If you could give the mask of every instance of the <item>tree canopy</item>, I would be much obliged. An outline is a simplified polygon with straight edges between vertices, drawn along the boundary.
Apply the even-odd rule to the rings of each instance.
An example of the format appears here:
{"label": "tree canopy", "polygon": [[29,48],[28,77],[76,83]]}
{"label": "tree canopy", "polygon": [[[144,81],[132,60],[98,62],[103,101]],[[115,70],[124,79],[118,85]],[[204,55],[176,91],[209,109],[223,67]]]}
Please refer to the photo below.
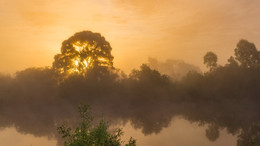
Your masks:
{"label": "tree canopy", "polygon": [[210,51],[211,52],[207,52],[204,57],[204,63],[208,68],[212,69],[217,66],[217,61],[218,59],[216,54]]}
{"label": "tree canopy", "polygon": [[84,74],[89,69],[99,67],[108,68],[112,68],[113,66],[113,58],[114,58],[111,54],[112,49],[109,43],[99,33],[94,33],[90,31],[84,31],[76,33],[68,39],[64,41],[63,41],[60,54],[55,55],[53,64],[53,68],[57,70],[61,73],[66,73],[64,74],[73,73],[77,73]]}
{"label": "tree canopy", "polygon": [[240,63],[243,67],[245,67],[249,68],[259,66],[260,62],[260,53],[256,48],[254,44],[255,43],[251,43],[246,40],[243,39],[239,41],[235,50],[235,57]]}
{"label": "tree canopy", "polygon": [[[75,126],[75,121],[79,121],[73,108],[81,103],[87,103],[93,107],[93,113],[95,116],[102,112],[105,118],[110,120],[114,124],[120,124],[128,122],[135,128],[140,129],[145,135],[159,132],[170,125],[173,118],[181,116],[188,121],[197,123],[203,126],[209,126],[204,133],[210,141],[216,141],[222,132],[220,130],[226,129],[227,132],[234,135],[238,135],[238,146],[248,146],[259,143],[259,130],[255,124],[260,121],[260,116],[259,112],[260,106],[260,66],[258,65],[257,56],[258,51],[253,44],[242,40],[237,46],[234,57],[230,57],[225,65],[217,65],[217,59],[216,54],[212,53],[206,54],[205,60],[205,64],[212,69],[208,72],[204,74],[200,72],[190,72],[184,75],[181,80],[173,80],[159,70],[151,68],[147,65],[142,65],[139,69],[133,70],[129,75],[121,75],[113,70],[112,58],[110,58],[110,65],[104,66],[99,61],[99,59],[93,60],[92,65],[80,68],[80,64],[72,64],[80,62],[73,62],[74,57],[82,53],[78,46],[73,46],[72,39],[67,47],[65,40],[61,54],[56,55],[56,59],[52,68],[32,68],[17,72],[15,76],[0,75],[0,118],[0,127],[7,127],[14,126],[18,132],[34,134],[36,136],[46,136],[57,138],[56,132],[57,122],[62,121],[66,121],[70,125]],[[109,124],[102,119],[98,125],[92,124],[92,120],[91,116],[83,116],[86,120],[74,129],[64,125],[60,126],[60,131],[68,145],[79,145],[85,142],[95,144],[112,143],[116,145],[122,144],[120,139],[121,131],[117,130],[111,133],[109,131]],[[64,78],[63,73],[70,74]],[[82,63],[89,57],[83,58]],[[88,32],[81,32],[83,36]],[[106,53],[110,54],[111,50]],[[63,79],[61,83],[60,78]]]}

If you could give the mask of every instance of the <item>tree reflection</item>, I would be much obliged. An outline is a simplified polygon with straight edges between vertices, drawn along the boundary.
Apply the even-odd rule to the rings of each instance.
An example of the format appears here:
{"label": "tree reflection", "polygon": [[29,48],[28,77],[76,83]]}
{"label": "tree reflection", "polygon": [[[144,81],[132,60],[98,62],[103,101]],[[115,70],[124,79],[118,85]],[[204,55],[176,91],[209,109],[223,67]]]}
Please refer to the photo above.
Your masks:
{"label": "tree reflection", "polygon": [[[238,135],[238,146],[244,146],[259,143],[258,128],[255,124],[260,121],[260,115],[259,111],[260,107],[260,67],[257,55],[260,54],[258,50],[254,48],[254,44],[244,40],[239,42],[235,51],[235,56],[229,58],[228,62],[225,66],[216,65],[217,57],[213,52],[206,56],[206,65],[213,69],[206,73],[190,72],[183,76],[183,78],[178,80],[171,80],[168,76],[163,74],[159,71],[151,68],[147,65],[143,65],[138,69],[133,70],[128,76],[113,67],[113,56],[110,54],[112,49],[109,44],[100,34],[87,31],[83,31],[74,35],[62,43],[61,53],[56,55],[52,68],[32,68],[17,72],[15,77],[0,75],[0,127],[14,126],[19,132],[26,133],[31,133],[37,136],[49,135],[55,137],[56,125],[59,121],[67,121],[73,125],[78,120],[74,110],[80,103],[87,103],[92,107],[94,116],[103,112],[104,118],[116,124],[130,121],[135,128],[140,128],[144,134],[159,133],[163,128],[168,127],[171,120],[177,116],[181,116],[190,121],[198,123],[204,126],[209,125],[206,131],[206,137],[211,141],[215,141],[219,138],[219,129],[226,129],[230,134]],[[168,67],[165,64],[164,69]]]}

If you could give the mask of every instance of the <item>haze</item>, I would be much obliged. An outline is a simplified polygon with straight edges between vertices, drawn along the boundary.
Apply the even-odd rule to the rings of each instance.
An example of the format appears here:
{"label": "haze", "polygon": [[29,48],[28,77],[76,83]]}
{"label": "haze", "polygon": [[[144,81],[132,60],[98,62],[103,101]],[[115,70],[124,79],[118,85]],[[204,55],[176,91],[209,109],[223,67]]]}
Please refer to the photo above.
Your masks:
{"label": "haze", "polygon": [[74,1],[68,0],[47,0],[43,1],[39,0],[29,0],[25,1],[15,0],[0,0],[0,16],[1,20],[0,29],[0,52],[0,71],[6,73],[12,73],[30,67],[35,67],[50,66],[53,61],[53,56],[58,53],[61,46],[61,42],[76,32],[84,30],[89,30],[101,33],[110,42],[113,49],[112,53],[115,57],[115,66],[128,72],[134,68],[138,67],[141,63],[146,62],[148,57],[154,57],[161,60],[170,59],[177,59],[200,66],[201,69],[205,69],[202,64],[202,58],[206,51],[211,50],[218,54],[220,63],[224,63],[229,56],[233,53],[234,46],[241,38],[245,38],[253,42],[258,46],[260,45],[259,29],[260,25],[259,15],[260,11],[258,7],[260,2],[256,0],[252,0],[248,1],[244,0],[209,0],[211,1],[201,0],[194,1],[190,0],[152,0],[148,1],[140,0],[78,0]]}
{"label": "haze", "polygon": [[252,140],[260,143],[258,136],[260,116],[260,77],[260,35],[258,31],[260,27],[260,1],[254,0],[148,0],[43,0],[0,0],[0,63],[0,145],[52,145],[61,144],[56,128],[63,120],[74,126],[78,119],[75,108],[82,102],[91,105],[96,122],[101,116],[110,121],[111,125],[123,127],[125,131],[125,139],[131,136],[137,139],[137,145],[184,145],[227,146],[231,145],[248,146]]}

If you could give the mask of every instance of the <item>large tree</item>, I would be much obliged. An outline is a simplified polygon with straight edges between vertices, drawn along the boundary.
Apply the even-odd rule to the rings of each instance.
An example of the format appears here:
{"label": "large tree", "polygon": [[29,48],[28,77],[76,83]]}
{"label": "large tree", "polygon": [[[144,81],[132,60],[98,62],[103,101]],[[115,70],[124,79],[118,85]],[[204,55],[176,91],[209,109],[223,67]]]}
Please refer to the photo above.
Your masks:
{"label": "large tree", "polygon": [[87,70],[93,68],[101,67],[106,68],[113,68],[113,56],[111,55],[111,51],[112,49],[109,43],[99,33],[94,33],[90,31],[83,31],[81,32],[75,33],[73,36],[66,40],[62,42],[61,53],[56,55],[55,55],[53,64],[53,68],[61,73],[86,73]]}
{"label": "large tree", "polygon": [[235,59],[236,59],[240,62],[241,66],[249,68],[259,66],[260,62],[260,55],[259,50],[258,52],[254,44],[255,43],[251,43],[246,40],[243,39],[239,41],[236,48],[235,49]]}

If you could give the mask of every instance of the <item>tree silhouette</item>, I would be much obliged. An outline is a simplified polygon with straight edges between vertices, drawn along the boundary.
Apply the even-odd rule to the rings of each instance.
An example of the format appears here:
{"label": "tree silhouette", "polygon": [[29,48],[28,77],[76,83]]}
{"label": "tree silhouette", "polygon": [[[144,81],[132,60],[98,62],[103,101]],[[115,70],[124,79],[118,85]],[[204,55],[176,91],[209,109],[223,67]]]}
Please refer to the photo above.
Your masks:
{"label": "tree silhouette", "polygon": [[75,33],[73,36],[66,40],[62,42],[61,53],[56,55],[55,55],[53,64],[53,68],[61,73],[78,73],[85,74],[88,69],[100,67],[103,68],[113,68],[113,56],[111,55],[111,51],[112,49],[109,43],[99,33],[94,33],[90,31],[83,31],[81,32]]}
{"label": "tree silhouette", "polygon": [[240,62],[241,66],[249,68],[259,66],[260,60],[260,54],[257,50],[254,44],[249,42],[246,40],[242,39],[242,41],[241,39],[237,45],[237,48],[235,50],[235,58]]}
{"label": "tree silhouette", "polygon": [[206,66],[207,67],[211,69],[209,70],[211,70],[216,67],[217,67],[217,61],[218,59],[216,54],[212,52],[207,52],[205,56],[204,57],[204,63]]}
{"label": "tree silhouette", "polygon": [[238,67],[239,65],[236,59],[232,56],[228,59],[228,64],[226,65],[233,67]]}

